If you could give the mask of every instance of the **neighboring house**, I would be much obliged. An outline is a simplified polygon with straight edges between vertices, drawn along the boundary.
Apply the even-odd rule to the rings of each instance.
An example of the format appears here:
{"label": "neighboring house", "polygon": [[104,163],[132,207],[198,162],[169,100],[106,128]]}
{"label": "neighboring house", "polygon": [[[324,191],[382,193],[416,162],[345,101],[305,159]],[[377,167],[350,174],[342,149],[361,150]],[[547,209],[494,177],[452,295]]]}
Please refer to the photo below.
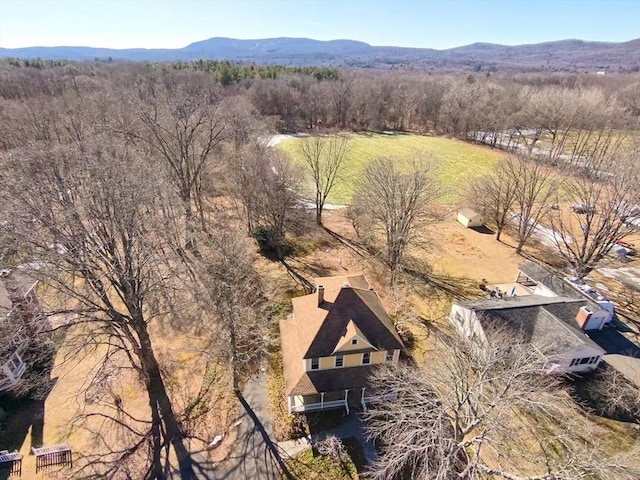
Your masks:
{"label": "neighboring house", "polygon": [[34,289],[37,283],[18,273],[11,273],[7,270],[2,270],[3,276],[0,280],[0,392],[8,391],[17,385],[27,367],[23,355],[29,343],[29,338],[39,333],[48,325],[48,321],[41,313]]}
{"label": "neighboring house", "polygon": [[[606,351],[591,340],[585,330],[589,328],[591,317],[600,318],[607,314],[602,309],[594,312],[589,310],[589,303],[585,298],[552,297],[537,295],[527,295],[453,303],[450,319],[460,334],[472,338],[477,338],[481,343],[492,341],[484,334],[489,325],[499,327],[520,336],[527,342],[545,354],[548,362],[548,373],[581,373],[595,370]],[[596,320],[593,324],[599,324],[600,320]]]}
{"label": "neighboring house", "polygon": [[317,292],[293,299],[293,315],[280,322],[283,363],[289,412],[301,412],[330,409],[359,407],[365,409],[367,403],[381,399],[371,387],[369,381],[370,372],[380,364],[398,362],[403,345],[393,324],[376,293],[363,275],[315,278]]}

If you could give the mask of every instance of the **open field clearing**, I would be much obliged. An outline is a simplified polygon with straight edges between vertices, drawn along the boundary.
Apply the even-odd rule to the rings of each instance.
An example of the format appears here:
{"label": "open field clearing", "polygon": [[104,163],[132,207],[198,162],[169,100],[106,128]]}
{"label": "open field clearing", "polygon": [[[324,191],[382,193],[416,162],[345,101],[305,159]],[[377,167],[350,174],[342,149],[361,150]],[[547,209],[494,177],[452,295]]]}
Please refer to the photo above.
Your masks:
{"label": "open field clearing", "polygon": [[[439,176],[445,191],[442,201],[449,204],[458,200],[456,191],[471,178],[485,173],[499,160],[504,157],[504,153],[482,146],[474,145],[457,140],[440,137],[432,137],[410,134],[350,134],[349,149],[338,180],[328,199],[328,203],[341,204],[349,204],[362,171],[369,160],[382,156],[388,156],[402,158],[410,158],[416,154],[434,158],[440,164]],[[298,143],[304,140],[300,138],[287,138],[280,141],[277,146],[290,154],[293,159],[299,162]]]}

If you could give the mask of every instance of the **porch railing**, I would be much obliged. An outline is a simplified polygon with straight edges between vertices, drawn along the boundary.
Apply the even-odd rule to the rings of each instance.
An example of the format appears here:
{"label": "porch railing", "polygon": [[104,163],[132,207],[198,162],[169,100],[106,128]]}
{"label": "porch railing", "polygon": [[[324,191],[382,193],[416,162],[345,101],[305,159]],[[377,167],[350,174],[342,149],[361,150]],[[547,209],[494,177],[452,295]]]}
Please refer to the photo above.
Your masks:
{"label": "porch railing", "polygon": [[290,410],[292,413],[296,413],[308,411],[314,411],[334,408],[339,407],[346,407],[346,400],[342,399],[342,400],[331,401],[327,401],[319,403],[312,403],[301,405],[290,405]]}

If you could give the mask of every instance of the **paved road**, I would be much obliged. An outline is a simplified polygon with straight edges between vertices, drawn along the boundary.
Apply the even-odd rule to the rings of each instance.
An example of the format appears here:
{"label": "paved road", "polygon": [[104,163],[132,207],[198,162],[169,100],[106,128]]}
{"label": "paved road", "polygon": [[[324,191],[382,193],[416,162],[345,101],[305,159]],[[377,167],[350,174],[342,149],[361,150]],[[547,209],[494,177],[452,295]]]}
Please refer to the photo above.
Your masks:
{"label": "paved road", "polygon": [[[266,445],[263,435],[256,426],[250,414],[243,408],[244,412],[239,419],[240,423],[238,427],[237,437],[230,455],[224,462],[215,466],[212,470],[208,469],[199,472],[199,478],[209,480],[272,480],[281,478],[277,464]],[[243,392],[243,398],[253,411],[256,417],[262,424],[267,435],[272,438],[271,422],[268,407],[266,373],[261,373],[248,381]]]}

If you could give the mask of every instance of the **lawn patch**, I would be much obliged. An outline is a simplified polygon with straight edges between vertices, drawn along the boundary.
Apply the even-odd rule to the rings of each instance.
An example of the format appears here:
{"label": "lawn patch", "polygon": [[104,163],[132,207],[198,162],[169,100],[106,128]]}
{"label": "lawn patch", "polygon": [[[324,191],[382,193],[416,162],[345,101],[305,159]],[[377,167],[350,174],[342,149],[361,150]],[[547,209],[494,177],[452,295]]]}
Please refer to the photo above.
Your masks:
{"label": "lawn patch", "polygon": [[[446,192],[442,199],[443,203],[453,203],[456,199],[456,190],[465,184],[469,179],[487,172],[497,161],[503,157],[503,153],[491,149],[485,146],[474,145],[459,140],[410,134],[397,135],[377,134],[351,134],[349,148],[336,184],[328,199],[328,203],[339,204],[349,204],[355,188],[365,166],[371,159],[382,156],[390,156],[400,158],[409,158],[415,155],[432,156],[439,164],[439,175]],[[279,143],[278,147],[290,154],[294,161],[302,163],[298,150],[302,138],[289,138]],[[313,191],[310,185],[306,194],[313,197]]]}
{"label": "lawn patch", "polygon": [[288,460],[287,464],[294,478],[309,480],[355,480],[359,478],[356,466],[348,454],[340,461],[328,456],[318,454],[314,449],[307,449],[292,458]]}

